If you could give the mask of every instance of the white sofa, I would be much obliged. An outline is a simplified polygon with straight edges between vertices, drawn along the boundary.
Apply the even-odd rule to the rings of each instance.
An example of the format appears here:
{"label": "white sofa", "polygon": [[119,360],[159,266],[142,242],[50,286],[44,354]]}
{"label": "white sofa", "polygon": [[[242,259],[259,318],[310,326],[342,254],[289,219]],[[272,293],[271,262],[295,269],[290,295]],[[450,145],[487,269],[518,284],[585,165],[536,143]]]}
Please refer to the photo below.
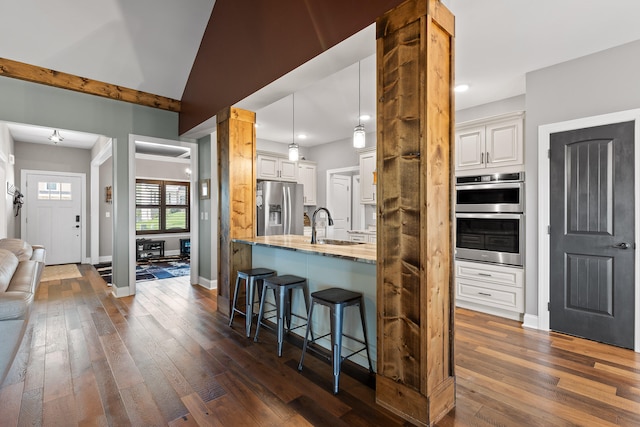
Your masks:
{"label": "white sofa", "polygon": [[23,338],[31,309],[44,267],[46,252],[45,248],[40,246],[32,246],[19,239],[0,239],[0,336],[2,340],[0,347],[0,384],[2,384],[19,348]]}

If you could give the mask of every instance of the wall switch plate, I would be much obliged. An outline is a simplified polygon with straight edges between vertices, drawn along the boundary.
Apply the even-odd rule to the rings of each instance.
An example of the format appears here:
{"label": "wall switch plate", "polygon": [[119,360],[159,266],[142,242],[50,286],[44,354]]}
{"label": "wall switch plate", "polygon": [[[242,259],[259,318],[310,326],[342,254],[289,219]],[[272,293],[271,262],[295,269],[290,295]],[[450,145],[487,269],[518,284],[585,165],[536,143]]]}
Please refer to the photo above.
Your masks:
{"label": "wall switch plate", "polygon": [[110,216],[111,216],[109,211],[105,212],[105,214],[106,218],[110,218]]}

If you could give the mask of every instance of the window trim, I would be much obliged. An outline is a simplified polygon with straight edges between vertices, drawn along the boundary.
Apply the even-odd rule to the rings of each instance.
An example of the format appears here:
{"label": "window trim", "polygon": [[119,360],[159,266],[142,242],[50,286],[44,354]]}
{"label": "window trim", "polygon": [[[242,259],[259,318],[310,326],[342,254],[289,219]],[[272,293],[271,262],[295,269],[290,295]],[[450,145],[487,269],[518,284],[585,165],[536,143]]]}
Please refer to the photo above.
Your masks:
{"label": "window trim", "polygon": [[[160,184],[160,203],[156,205],[142,204],[135,204],[135,210],[140,209],[160,209],[160,228],[157,230],[137,230],[137,220],[135,221],[136,235],[174,234],[179,233],[190,233],[190,193],[191,191],[190,182],[185,181],[150,179],[136,178],[136,201],[137,199],[137,183],[156,184]],[[166,210],[170,208],[184,208],[186,217],[186,229],[166,229]],[[177,185],[186,187],[187,192],[186,197],[187,204],[183,205],[173,204],[166,204],[166,187],[169,185]]]}

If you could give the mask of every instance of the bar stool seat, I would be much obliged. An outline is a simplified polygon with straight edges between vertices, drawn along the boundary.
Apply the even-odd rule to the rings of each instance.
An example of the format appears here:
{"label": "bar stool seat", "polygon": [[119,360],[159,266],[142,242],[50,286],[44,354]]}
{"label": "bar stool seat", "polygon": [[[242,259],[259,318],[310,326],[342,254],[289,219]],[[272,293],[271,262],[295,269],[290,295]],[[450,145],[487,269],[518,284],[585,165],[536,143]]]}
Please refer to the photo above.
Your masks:
{"label": "bar stool seat", "polygon": [[[250,338],[251,332],[251,326],[253,315],[253,308],[255,296],[255,290],[265,278],[274,276],[277,274],[275,270],[264,268],[255,268],[251,269],[241,270],[237,272],[231,316],[230,317],[229,326],[232,326],[234,316],[236,312],[245,316],[245,322],[246,336]],[[236,308],[238,298],[240,282],[241,280],[245,280],[245,311]]]}
{"label": "bar stool seat", "polygon": [[254,342],[258,342],[258,337],[261,326],[266,326],[264,323],[264,317],[265,313],[264,308],[267,290],[272,289],[274,294],[276,315],[268,318],[276,318],[276,324],[278,344],[278,356],[282,356],[282,348],[284,339],[285,325],[288,332],[304,326],[303,325],[291,328],[291,316],[297,317],[306,321],[308,327],[308,313],[306,318],[291,312],[291,299],[293,290],[298,289],[303,291],[306,309],[309,314],[309,296],[306,278],[299,277],[294,275],[283,275],[265,278],[263,282],[263,290],[261,298],[256,330],[254,338]]}
{"label": "bar stool seat", "polygon": [[[363,294],[361,293],[339,288],[331,288],[311,293],[311,306],[309,310],[309,315],[308,326],[303,345],[302,353],[298,368],[300,372],[303,368],[303,363],[305,354],[309,343],[308,339],[312,316],[315,304],[319,304],[329,307],[331,316],[331,332],[327,334],[310,339],[312,343],[318,339],[323,338],[330,335],[331,337],[333,376],[334,376],[333,387],[333,393],[337,395],[339,387],[339,379],[342,361],[362,351],[366,351],[369,367],[369,371],[373,372],[368,343],[366,325]],[[343,333],[344,313],[344,309],[351,306],[359,306],[363,334],[364,340],[359,339]],[[341,356],[343,335],[365,346],[361,349],[343,357]]]}

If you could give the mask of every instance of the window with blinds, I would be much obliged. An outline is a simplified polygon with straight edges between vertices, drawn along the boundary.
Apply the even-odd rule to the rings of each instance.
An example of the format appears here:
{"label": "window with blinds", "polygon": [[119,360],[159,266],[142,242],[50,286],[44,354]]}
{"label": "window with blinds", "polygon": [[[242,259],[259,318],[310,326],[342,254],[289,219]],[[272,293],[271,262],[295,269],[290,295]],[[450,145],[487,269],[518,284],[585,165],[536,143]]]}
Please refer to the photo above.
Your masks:
{"label": "window with blinds", "polygon": [[149,234],[179,232],[189,232],[189,194],[190,188],[188,182],[182,182],[136,179],[136,234]]}

